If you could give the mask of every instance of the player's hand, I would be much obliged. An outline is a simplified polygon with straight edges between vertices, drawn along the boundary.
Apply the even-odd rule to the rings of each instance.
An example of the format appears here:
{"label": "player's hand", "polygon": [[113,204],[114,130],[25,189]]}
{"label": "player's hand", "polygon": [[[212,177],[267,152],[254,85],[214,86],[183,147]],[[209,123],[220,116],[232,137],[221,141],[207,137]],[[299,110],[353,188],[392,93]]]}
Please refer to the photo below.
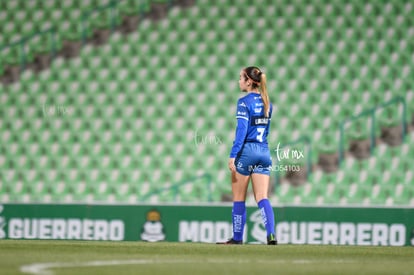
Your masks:
{"label": "player's hand", "polygon": [[230,170],[230,171],[234,173],[235,172],[236,172],[235,162],[235,158],[229,158],[228,163],[228,167]]}

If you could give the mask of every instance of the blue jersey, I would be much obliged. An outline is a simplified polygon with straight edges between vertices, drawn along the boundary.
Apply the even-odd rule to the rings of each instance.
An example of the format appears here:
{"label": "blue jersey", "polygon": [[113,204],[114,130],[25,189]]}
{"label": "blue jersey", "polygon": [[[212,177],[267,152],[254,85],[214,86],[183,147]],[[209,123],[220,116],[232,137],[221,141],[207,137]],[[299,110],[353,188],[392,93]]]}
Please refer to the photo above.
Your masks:
{"label": "blue jersey", "polygon": [[272,106],[270,103],[269,113],[269,117],[265,117],[264,110],[264,105],[260,94],[254,93],[250,93],[239,99],[237,103],[237,109],[236,113],[237,123],[235,138],[232,149],[230,153],[230,158],[235,158],[242,148],[245,143],[256,143],[267,148],[268,146],[267,141],[272,111]]}

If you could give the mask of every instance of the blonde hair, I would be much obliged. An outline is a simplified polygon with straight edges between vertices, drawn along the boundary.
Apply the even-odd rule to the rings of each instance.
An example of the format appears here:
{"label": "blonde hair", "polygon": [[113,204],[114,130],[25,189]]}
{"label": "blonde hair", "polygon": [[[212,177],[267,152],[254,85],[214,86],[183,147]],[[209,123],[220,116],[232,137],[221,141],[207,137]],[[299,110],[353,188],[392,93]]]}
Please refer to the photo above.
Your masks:
{"label": "blonde hair", "polygon": [[266,74],[261,71],[258,67],[251,66],[244,69],[246,79],[248,78],[253,82],[252,87],[254,88],[258,88],[260,92],[264,106],[264,114],[267,119],[270,115],[270,101],[267,89],[267,79]]}
{"label": "blonde hair", "polygon": [[260,91],[264,106],[264,109],[265,117],[269,118],[270,107],[270,103],[269,96],[267,90],[267,85],[266,80],[267,82],[266,74],[262,73],[261,75],[261,79],[260,83],[259,90]]}

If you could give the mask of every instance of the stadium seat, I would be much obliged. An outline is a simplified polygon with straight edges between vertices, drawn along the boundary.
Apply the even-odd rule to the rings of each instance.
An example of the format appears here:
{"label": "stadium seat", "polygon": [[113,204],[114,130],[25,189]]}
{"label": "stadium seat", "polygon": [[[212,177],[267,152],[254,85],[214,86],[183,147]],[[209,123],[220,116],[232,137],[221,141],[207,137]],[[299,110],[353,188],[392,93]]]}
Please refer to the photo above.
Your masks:
{"label": "stadium seat", "polygon": [[[316,166],[320,154],[338,152],[338,125],[347,118],[398,96],[405,98],[408,108],[407,119],[413,115],[413,82],[409,76],[413,68],[413,35],[412,4],[405,1],[392,3],[352,1],[348,4],[338,1],[307,3],[282,1],[276,6],[268,0],[258,4],[247,1],[213,3],[209,1],[197,1],[196,5],[186,9],[177,6],[170,9],[166,18],[155,22],[148,18],[142,19],[136,29],[127,36],[115,30],[103,46],[84,45],[78,56],[71,59],[55,57],[49,68],[37,73],[29,68],[22,72],[18,83],[0,87],[0,102],[6,107],[0,111],[1,151],[8,152],[0,161],[0,166],[10,170],[8,180],[17,187],[0,192],[7,201],[28,201],[43,200],[58,202],[96,201],[125,202],[159,202],[207,200],[205,190],[200,190],[203,180],[197,177],[206,173],[210,174],[214,201],[230,191],[225,161],[233,139],[235,103],[239,96],[237,82],[239,69],[248,64],[256,64],[268,74],[269,93],[275,108],[269,142],[272,148],[305,136],[311,137],[313,151],[312,162]],[[347,156],[339,170],[330,176],[316,170],[303,186],[294,187],[284,183],[277,187],[271,199],[282,204],[364,204],[377,205],[408,204],[412,177],[411,162],[414,142],[410,133],[402,146],[391,148],[385,144],[378,143],[370,159],[356,160]],[[9,1],[0,5],[1,43],[7,44],[36,30],[53,27],[57,30],[57,49],[61,49],[63,39],[80,40],[82,33],[81,24],[82,14],[99,6],[109,5],[110,1],[68,1],[59,5],[56,1]],[[50,51],[51,37],[45,34],[29,40],[26,53],[17,47],[1,49],[1,69],[11,64],[18,65],[24,53],[28,62],[32,62],[37,53]],[[152,1],[117,1],[118,15],[132,15],[151,11]],[[382,126],[400,122],[400,110],[391,106],[378,114],[377,123]],[[348,126],[345,137],[347,146],[352,139],[370,136],[365,121]],[[110,26],[108,11],[92,16],[89,26],[96,27]],[[178,183],[195,178],[194,182],[173,190],[168,189]],[[194,138],[196,131],[200,135],[199,146]],[[35,188],[20,178],[35,182]],[[119,25],[121,16],[114,22]],[[87,37],[93,36],[90,28]]]}

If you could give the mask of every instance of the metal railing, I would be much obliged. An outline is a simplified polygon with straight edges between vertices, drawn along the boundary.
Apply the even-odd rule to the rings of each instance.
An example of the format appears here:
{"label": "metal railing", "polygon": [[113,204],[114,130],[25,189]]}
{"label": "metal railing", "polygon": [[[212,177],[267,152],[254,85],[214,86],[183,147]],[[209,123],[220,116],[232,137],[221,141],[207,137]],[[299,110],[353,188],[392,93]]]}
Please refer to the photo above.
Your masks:
{"label": "metal railing", "polygon": [[371,120],[370,127],[370,133],[369,137],[370,141],[370,153],[372,154],[376,145],[376,129],[377,131],[376,115],[379,110],[383,109],[396,104],[401,104],[402,106],[401,122],[402,130],[402,137],[403,142],[407,131],[406,127],[407,127],[406,121],[407,108],[405,99],[401,97],[396,97],[384,103],[378,105],[370,109],[362,111],[362,112],[354,116],[347,118],[340,123],[339,128],[339,146],[338,150],[339,154],[339,165],[341,164],[344,158],[345,148],[345,126],[356,121],[367,117]]}
{"label": "metal railing", "polygon": [[87,40],[87,34],[90,29],[91,22],[90,22],[94,15],[99,14],[103,14],[108,11],[110,12],[109,22],[106,22],[106,24],[101,24],[105,27],[107,27],[112,31],[110,32],[114,32],[116,25],[116,19],[118,15],[117,16],[118,13],[117,6],[119,2],[113,1],[109,3],[109,4],[97,7],[97,8],[84,12],[81,18],[81,40],[83,45],[85,45]]}
{"label": "metal railing", "polygon": [[[50,42],[49,49],[44,51],[48,51],[51,54],[52,58],[56,55],[56,49],[57,51],[56,42],[56,32],[53,27],[45,30],[34,33],[28,36],[26,36],[14,42],[4,46],[0,48],[0,52],[10,50],[16,48],[19,56],[17,57],[20,70],[24,70],[27,64],[27,56],[33,53],[29,52],[30,48],[28,45],[32,40],[40,37],[44,37],[46,35],[50,36]],[[4,61],[0,59],[0,64],[4,66],[8,63]],[[17,65],[15,64],[8,64],[10,65]]]}
{"label": "metal railing", "polygon": [[[213,198],[212,182],[212,178],[210,174],[202,174],[204,175],[197,176],[187,179],[183,180],[168,187],[164,187],[158,188],[141,197],[140,200],[147,202],[154,196],[161,195],[164,193],[168,193],[170,198],[172,197],[174,200],[174,202],[178,202],[180,194],[182,196],[182,188],[187,185],[194,185],[195,181],[201,180],[201,186],[196,186],[205,192],[206,192],[207,196],[203,198],[201,197],[195,197],[194,200],[202,202],[205,198],[208,202],[212,202]],[[195,185],[191,188],[196,188]]]}
{"label": "metal railing", "polygon": [[[56,56],[57,48],[56,37],[58,33],[55,28],[57,26],[52,26],[54,27],[35,32],[16,41],[10,43],[6,45],[0,46],[0,53],[7,50],[13,49],[17,47],[18,56],[11,56],[17,60],[17,64],[11,63],[0,59],[0,67],[4,68],[0,72],[0,76],[7,65],[15,65],[19,64],[21,71],[25,69],[27,64],[27,58],[28,54],[27,49],[27,43],[37,36],[47,34],[52,35],[49,52],[51,54],[52,58]],[[91,24],[92,16],[97,14],[102,14],[109,10],[110,13],[109,22],[106,22],[109,29],[114,32],[117,25],[117,19],[119,12],[119,4],[127,0],[111,0],[108,4],[96,7],[86,11],[81,15],[80,27],[81,25],[80,33],[76,34],[75,39],[78,34],[77,40],[82,41],[82,46],[86,44],[87,36]],[[136,0],[139,7],[136,11],[137,16],[144,14],[141,0]],[[172,0],[167,2],[169,9],[172,5]]]}

